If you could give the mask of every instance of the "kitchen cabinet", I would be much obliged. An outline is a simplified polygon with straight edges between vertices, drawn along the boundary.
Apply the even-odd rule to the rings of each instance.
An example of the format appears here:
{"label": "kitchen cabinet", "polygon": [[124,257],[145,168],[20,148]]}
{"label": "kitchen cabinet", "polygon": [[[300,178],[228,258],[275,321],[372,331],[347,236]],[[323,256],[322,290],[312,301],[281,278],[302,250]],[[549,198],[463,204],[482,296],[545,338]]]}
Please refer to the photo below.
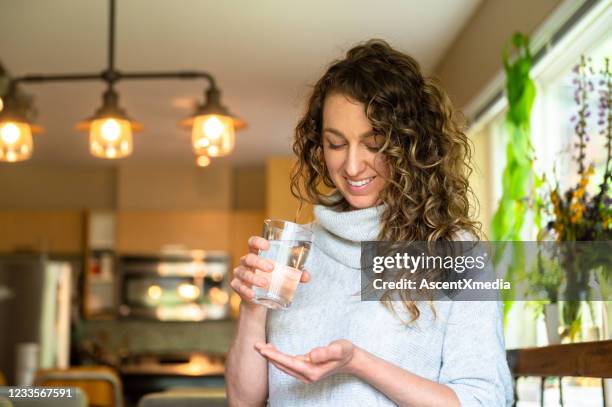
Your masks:
{"label": "kitchen cabinet", "polygon": [[232,211],[212,210],[184,210],[180,211],[172,210],[119,210],[117,214],[116,249],[119,254],[153,254],[172,247],[196,249],[231,251],[231,237]]}
{"label": "kitchen cabinet", "polygon": [[111,319],[115,316],[117,305],[117,291],[116,287],[117,275],[115,244],[116,233],[116,216],[114,211],[108,210],[89,211],[86,218],[85,236],[86,240],[86,247],[84,254],[83,303],[83,314],[88,319]]}
{"label": "kitchen cabinet", "polygon": [[28,251],[33,252],[43,252],[55,254],[80,254],[83,250],[83,236],[85,213],[79,210],[0,210],[0,252]]}

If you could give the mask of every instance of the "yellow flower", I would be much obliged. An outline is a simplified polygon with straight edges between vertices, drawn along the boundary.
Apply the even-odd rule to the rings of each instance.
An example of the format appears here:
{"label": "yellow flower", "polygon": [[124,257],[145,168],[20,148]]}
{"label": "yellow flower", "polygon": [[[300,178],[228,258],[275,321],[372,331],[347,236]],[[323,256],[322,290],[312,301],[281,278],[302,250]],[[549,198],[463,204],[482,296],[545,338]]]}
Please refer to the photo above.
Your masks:
{"label": "yellow flower", "polygon": [[573,223],[578,223],[582,218],[585,208],[581,201],[576,201],[571,204],[570,209],[571,216],[570,221]]}

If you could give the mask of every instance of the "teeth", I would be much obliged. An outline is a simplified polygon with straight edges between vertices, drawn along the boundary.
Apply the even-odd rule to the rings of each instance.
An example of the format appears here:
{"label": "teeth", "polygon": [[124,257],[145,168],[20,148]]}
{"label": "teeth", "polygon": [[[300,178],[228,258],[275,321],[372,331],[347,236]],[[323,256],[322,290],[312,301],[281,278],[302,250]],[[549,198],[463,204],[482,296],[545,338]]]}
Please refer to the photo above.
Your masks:
{"label": "teeth", "polygon": [[352,181],[347,179],[347,180],[350,185],[358,187],[363,186],[370,183],[373,179],[373,177],[371,178],[366,179],[359,181]]}

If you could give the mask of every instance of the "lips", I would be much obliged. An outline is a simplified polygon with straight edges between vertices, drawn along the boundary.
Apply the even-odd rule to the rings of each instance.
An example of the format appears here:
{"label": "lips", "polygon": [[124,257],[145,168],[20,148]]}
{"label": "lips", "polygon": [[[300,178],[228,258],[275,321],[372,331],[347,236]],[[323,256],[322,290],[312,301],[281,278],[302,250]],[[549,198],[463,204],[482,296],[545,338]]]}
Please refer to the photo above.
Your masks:
{"label": "lips", "polygon": [[367,191],[368,188],[372,183],[375,178],[376,177],[368,177],[370,178],[365,178],[358,180],[350,180],[347,178],[345,178],[349,191],[358,193],[361,192]]}
{"label": "lips", "polygon": [[373,177],[369,177],[371,178],[361,179],[363,180],[354,181],[347,179],[347,181],[351,186],[360,187],[368,184],[375,178]]}

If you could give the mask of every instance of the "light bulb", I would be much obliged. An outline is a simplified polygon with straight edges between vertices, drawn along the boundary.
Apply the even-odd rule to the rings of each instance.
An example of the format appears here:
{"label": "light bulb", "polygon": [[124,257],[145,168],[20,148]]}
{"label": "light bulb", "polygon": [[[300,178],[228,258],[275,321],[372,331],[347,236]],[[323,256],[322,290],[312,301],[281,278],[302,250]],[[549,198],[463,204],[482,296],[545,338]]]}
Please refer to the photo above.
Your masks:
{"label": "light bulb", "polygon": [[211,146],[210,146],[207,151],[210,156],[217,156],[219,153],[219,148],[215,145]]}
{"label": "light bulb", "polygon": [[203,130],[206,137],[213,141],[217,139],[221,136],[224,131],[225,127],[218,117],[213,115],[206,120],[203,125]]}
{"label": "light bulb", "polygon": [[15,144],[19,140],[20,136],[20,130],[16,124],[12,123],[6,123],[2,128],[0,132],[2,139],[5,143],[10,145]]}
{"label": "light bulb", "polygon": [[115,158],[117,154],[116,149],[113,147],[108,147],[106,151],[106,154],[108,158]]}
{"label": "light bulb", "polygon": [[205,155],[201,155],[197,157],[196,161],[197,165],[201,167],[205,167],[209,165],[211,161],[209,157]]}
{"label": "light bulb", "polygon": [[121,127],[118,122],[114,119],[108,119],[102,124],[101,129],[102,137],[109,142],[114,142],[120,137],[121,133]]}
{"label": "light bulb", "polygon": [[196,149],[202,149],[208,147],[210,144],[210,140],[207,138],[204,137],[199,139],[196,142]]}

